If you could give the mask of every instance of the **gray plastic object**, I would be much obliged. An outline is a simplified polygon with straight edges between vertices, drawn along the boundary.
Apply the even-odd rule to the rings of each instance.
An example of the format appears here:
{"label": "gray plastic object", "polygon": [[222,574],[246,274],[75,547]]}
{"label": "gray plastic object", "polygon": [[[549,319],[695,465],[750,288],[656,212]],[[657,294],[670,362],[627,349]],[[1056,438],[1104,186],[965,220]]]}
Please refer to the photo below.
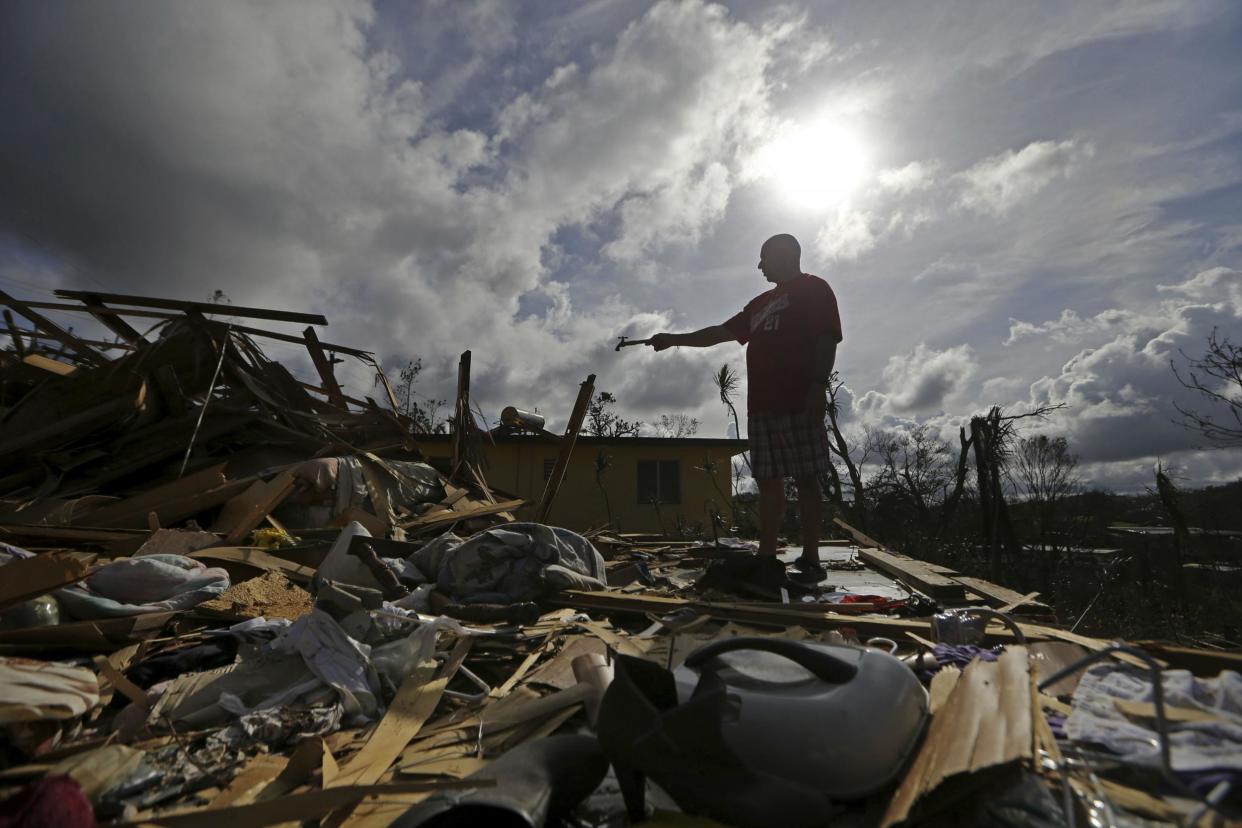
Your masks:
{"label": "gray plastic object", "polygon": [[45,594],[20,603],[4,610],[0,615],[0,629],[20,629],[53,626],[60,624],[60,610],[58,602],[51,594]]}
{"label": "gray plastic object", "polygon": [[908,666],[887,653],[861,647],[758,637],[739,637],[712,643],[694,652],[674,672],[679,704],[689,700],[704,671],[713,670],[727,685],[730,702],[736,700],[736,718],[721,725],[724,741],[747,766],[819,789],[836,800],[860,799],[885,787],[895,779],[915,748],[928,717],[928,694]]}

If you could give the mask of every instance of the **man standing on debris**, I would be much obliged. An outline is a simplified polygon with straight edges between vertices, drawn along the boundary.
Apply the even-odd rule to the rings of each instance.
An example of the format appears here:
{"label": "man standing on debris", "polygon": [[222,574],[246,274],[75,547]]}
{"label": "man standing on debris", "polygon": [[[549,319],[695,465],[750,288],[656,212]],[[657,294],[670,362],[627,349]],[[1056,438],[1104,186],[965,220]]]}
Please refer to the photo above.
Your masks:
{"label": "man standing on debris", "polygon": [[747,345],[748,399],[748,429],[752,470],[759,489],[760,519],[760,554],[777,555],[777,535],[785,510],[784,478],[793,477],[797,486],[804,548],[797,567],[809,579],[819,580],[825,575],[817,552],[822,510],[818,474],[828,471],[831,461],[825,421],[826,393],[842,334],[837,303],[833,291],[824,280],[801,271],[799,242],[790,234],[779,234],[768,239],[761,248],[758,268],[775,287],[750,301],[741,312],[722,324],[683,334],[658,333],[648,341],[657,352],[673,346],[708,347],[731,340]]}

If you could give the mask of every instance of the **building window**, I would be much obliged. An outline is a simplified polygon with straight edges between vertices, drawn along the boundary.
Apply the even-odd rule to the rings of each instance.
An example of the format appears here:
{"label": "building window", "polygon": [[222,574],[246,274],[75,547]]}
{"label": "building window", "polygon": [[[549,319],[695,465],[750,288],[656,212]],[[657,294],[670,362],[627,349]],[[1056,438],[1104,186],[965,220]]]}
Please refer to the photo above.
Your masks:
{"label": "building window", "polygon": [[545,458],[543,462],[543,477],[544,481],[550,480],[556,463],[556,458]]}
{"label": "building window", "polygon": [[637,498],[639,503],[647,504],[656,501],[662,504],[680,504],[681,500],[679,460],[639,460],[637,464]]}

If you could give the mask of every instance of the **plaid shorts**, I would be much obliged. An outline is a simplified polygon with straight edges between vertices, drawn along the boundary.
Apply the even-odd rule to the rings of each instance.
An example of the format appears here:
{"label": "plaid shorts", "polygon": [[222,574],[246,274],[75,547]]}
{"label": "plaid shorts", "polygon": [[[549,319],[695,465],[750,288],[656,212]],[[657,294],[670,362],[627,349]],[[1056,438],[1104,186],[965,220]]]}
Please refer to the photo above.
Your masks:
{"label": "plaid shorts", "polygon": [[748,418],[748,433],[751,467],[755,478],[775,478],[796,477],[827,472],[831,464],[828,436],[823,417],[816,414],[796,413],[751,413]]}

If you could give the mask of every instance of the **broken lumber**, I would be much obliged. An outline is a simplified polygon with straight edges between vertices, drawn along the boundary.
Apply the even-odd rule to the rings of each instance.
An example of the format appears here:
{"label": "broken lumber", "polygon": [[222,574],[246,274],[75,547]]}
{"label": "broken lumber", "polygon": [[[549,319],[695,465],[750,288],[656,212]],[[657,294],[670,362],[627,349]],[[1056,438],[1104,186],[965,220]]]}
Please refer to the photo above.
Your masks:
{"label": "broken lumber", "polygon": [[[327,321],[324,315],[238,306],[229,304],[224,305],[206,302],[161,299],[149,297],[58,289],[54,292],[59,297],[78,300],[88,304],[92,302],[146,308],[154,308],[251,318],[326,326]],[[20,313],[22,308],[13,305]],[[9,298],[1,294],[1,298]]]}
{"label": "broken lumber", "polygon": [[965,600],[965,586],[958,582],[936,571],[932,565],[900,554],[874,549],[859,548],[857,556],[870,566],[892,576],[937,601],[948,603],[959,602]]}
{"label": "broken lumber", "polygon": [[77,582],[85,578],[89,571],[88,559],[83,556],[55,551],[28,558],[20,558],[2,566],[3,577],[0,581],[0,610]]}
{"label": "broken lumber", "polygon": [[542,493],[536,512],[536,522],[546,523],[554,500],[565,475],[570,457],[574,447],[594,391],[595,374],[591,374],[580,386],[577,398],[564,434],[561,440],[560,448],[555,464]]}

